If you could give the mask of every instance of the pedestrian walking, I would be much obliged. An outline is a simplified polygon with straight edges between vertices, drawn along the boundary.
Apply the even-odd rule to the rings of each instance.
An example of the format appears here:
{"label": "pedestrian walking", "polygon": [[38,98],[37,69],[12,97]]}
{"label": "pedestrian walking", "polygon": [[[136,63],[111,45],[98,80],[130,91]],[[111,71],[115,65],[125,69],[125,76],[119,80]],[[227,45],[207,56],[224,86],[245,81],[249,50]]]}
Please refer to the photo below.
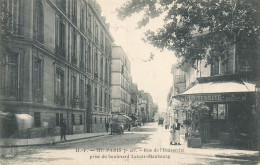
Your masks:
{"label": "pedestrian walking", "polygon": [[174,123],[171,127],[170,133],[171,135],[170,139],[170,143],[172,146],[174,141],[175,143],[175,138],[174,140],[175,136],[175,126]]}
{"label": "pedestrian walking", "polygon": [[62,119],[62,121],[60,125],[61,129],[61,141],[62,141],[63,137],[66,142],[66,133],[67,127],[64,119]]}
{"label": "pedestrian walking", "polygon": [[131,129],[131,123],[129,123],[128,130],[129,132]]}
{"label": "pedestrian walking", "polygon": [[108,134],[109,127],[109,123],[107,121],[105,124],[106,131]]}
{"label": "pedestrian walking", "polygon": [[180,127],[181,125],[178,121],[178,119],[174,120],[176,121],[175,126],[175,145],[178,145],[176,144],[181,145],[180,142]]}

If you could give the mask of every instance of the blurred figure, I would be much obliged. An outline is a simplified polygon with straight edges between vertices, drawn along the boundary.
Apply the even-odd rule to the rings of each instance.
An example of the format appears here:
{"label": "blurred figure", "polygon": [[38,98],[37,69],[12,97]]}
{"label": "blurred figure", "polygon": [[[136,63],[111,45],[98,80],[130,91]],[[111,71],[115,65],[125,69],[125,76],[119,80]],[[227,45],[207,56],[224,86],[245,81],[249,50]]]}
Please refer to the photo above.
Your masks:
{"label": "blurred figure", "polygon": [[64,119],[62,119],[62,121],[60,125],[61,129],[61,141],[62,141],[63,137],[66,142],[66,133],[67,127]]}
{"label": "blurred figure", "polygon": [[181,125],[178,121],[178,119],[174,120],[176,121],[175,126],[175,145],[178,145],[176,144],[181,145],[180,142],[180,127]]}
{"label": "blurred figure", "polygon": [[105,124],[106,131],[108,134],[109,127],[109,123],[107,121]]}

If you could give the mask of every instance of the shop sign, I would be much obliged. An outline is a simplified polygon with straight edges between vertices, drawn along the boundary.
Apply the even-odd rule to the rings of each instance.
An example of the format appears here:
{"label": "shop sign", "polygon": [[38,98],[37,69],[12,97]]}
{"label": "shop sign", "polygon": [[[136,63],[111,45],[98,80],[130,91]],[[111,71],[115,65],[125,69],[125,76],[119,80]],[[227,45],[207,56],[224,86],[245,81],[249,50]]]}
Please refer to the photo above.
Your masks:
{"label": "shop sign", "polygon": [[195,101],[200,102],[211,102],[228,101],[244,101],[249,99],[249,95],[246,93],[235,93],[231,94],[233,93],[229,94],[198,94],[190,95],[178,96],[175,98],[183,102]]}

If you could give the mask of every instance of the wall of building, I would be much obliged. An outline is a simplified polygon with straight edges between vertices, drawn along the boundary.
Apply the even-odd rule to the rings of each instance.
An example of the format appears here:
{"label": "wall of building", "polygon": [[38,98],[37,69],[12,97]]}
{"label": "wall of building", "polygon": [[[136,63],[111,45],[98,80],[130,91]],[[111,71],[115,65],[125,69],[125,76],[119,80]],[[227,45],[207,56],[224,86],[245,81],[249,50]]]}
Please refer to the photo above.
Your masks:
{"label": "wall of building", "polygon": [[[75,1],[64,1],[63,5],[67,8],[63,12],[59,3],[55,0],[38,1],[24,0],[20,1],[21,2],[22,30],[20,37],[16,36],[11,37],[6,41],[13,50],[19,55],[18,80],[17,90],[18,95],[14,98],[12,102],[8,101],[5,93],[1,93],[0,101],[3,111],[11,111],[9,107],[12,107],[12,112],[26,113],[33,115],[40,113],[40,123],[48,122],[50,127],[59,127],[56,123],[52,124],[56,119],[56,114],[62,114],[66,121],[71,134],[73,130],[72,125],[72,113],[75,118],[75,126],[80,125],[84,127],[83,132],[87,131],[86,125],[91,126],[92,122],[90,119],[92,114],[99,116],[105,115],[108,116],[111,114],[110,101],[111,85],[110,87],[111,53],[111,45],[113,39],[103,18],[101,18],[99,5],[93,1],[76,0],[77,10],[76,18],[77,23],[74,22],[72,15],[72,3]],[[36,10],[35,7],[38,2],[41,4],[43,17],[42,28],[42,41],[40,41],[41,36],[35,39],[35,22],[36,16],[40,10]],[[58,30],[58,23],[61,19],[64,25],[64,31],[63,35],[64,47],[63,52],[58,52],[57,44]],[[36,67],[35,60],[41,60],[41,65],[40,69],[41,75],[41,92],[35,92],[35,87],[36,78],[34,74]],[[57,68],[63,71],[62,85],[63,91],[62,98],[57,96],[58,85]],[[76,63],[73,65],[73,54],[72,48],[73,43],[72,38],[75,32],[77,42],[75,50]],[[103,131],[102,124],[98,127],[96,122],[91,131],[96,132]],[[73,96],[73,87],[72,76],[75,76],[75,93]],[[90,18],[88,12],[91,13],[91,25],[89,22]],[[41,125],[34,128],[40,130]],[[83,19],[81,16],[81,11],[83,11]],[[2,89],[7,88],[1,84]],[[95,88],[97,88],[97,94],[95,95]],[[100,36],[103,31],[103,38]],[[94,27],[94,22],[98,25]],[[1,81],[5,81],[3,76]],[[82,86],[80,86],[80,82],[83,82]],[[78,117],[82,115],[82,120]],[[81,45],[81,38],[83,41]]]}

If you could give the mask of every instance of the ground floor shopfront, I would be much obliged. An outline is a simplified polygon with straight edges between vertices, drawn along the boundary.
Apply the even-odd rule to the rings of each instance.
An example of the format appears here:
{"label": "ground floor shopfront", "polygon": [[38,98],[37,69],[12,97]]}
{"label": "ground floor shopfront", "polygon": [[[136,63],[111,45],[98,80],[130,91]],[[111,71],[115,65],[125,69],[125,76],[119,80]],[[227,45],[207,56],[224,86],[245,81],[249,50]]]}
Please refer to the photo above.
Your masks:
{"label": "ground floor shopfront", "polygon": [[[85,110],[77,108],[69,108],[50,106],[32,103],[10,101],[8,102],[1,102],[1,111],[7,114],[27,114],[31,116],[33,120],[32,123],[32,128],[24,130],[18,130],[14,131],[14,137],[25,138],[31,138],[42,137],[50,135],[60,135],[60,125],[63,119],[67,126],[67,134],[75,134],[87,132],[85,128],[86,122],[86,117]],[[13,129],[16,129],[18,124],[22,123],[16,123],[15,118],[12,122]]]}
{"label": "ground floor shopfront", "polygon": [[250,147],[256,146],[257,140],[257,119],[257,114],[255,93],[254,88],[252,83],[242,83],[238,81],[222,81],[220,82],[216,81],[214,82],[207,82],[199,83],[177,96],[175,98],[183,102],[202,102],[206,104],[209,108],[209,115],[204,119],[200,123],[200,128],[199,126],[200,135],[203,141],[216,140],[216,139],[225,144],[237,144],[246,145]]}

